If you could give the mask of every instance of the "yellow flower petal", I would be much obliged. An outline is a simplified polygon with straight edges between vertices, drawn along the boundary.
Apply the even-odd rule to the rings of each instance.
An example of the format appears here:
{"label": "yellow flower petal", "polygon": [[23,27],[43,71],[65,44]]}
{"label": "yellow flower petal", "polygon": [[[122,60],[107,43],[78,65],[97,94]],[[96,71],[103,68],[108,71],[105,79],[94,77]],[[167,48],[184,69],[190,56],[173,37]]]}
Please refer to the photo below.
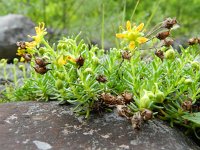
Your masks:
{"label": "yellow flower petal", "polygon": [[66,56],[66,60],[73,62],[76,62],[76,59],[70,56]]}
{"label": "yellow flower petal", "polygon": [[66,60],[66,58],[65,60],[63,56],[60,56],[57,61],[58,65],[60,65],[61,66],[66,64],[67,63]]}
{"label": "yellow flower petal", "polygon": [[127,31],[131,31],[131,25],[130,21],[127,21],[126,25]]}
{"label": "yellow flower petal", "polygon": [[133,41],[131,41],[129,45],[129,47],[132,51],[135,47],[135,42]]}
{"label": "yellow flower petal", "polygon": [[21,56],[25,53],[25,50],[23,49],[18,49],[16,55]]}
{"label": "yellow flower petal", "polygon": [[144,37],[138,37],[137,40],[138,43],[140,44],[144,43],[148,41],[148,39]]}
{"label": "yellow flower petal", "polygon": [[31,49],[32,49],[37,46],[37,42],[35,41],[31,41],[33,42],[26,42],[25,45],[26,43],[26,48]]}
{"label": "yellow flower petal", "polygon": [[144,25],[144,23],[142,23],[135,29],[139,32],[143,29]]}
{"label": "yellow flower petal", "polygon": [[25,60],[22,56],[20,59],[20,62],[24,62]]}
{"label": "yellow flower petal", "polygon": [[117,36],[115,37],[120,38],[125,38],[125,34],[119,33],[115,35]]}

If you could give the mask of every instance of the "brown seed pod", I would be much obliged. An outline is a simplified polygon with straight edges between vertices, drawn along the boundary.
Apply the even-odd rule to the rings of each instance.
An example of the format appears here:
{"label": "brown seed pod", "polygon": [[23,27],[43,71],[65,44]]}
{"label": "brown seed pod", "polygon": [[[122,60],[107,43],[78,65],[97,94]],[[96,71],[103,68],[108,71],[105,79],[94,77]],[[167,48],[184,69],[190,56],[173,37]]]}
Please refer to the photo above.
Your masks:
{"label": "brown seed pod", "polygon": [[116,105],[121,105],[125,104],[124,99],[124,97],[120,95],[119,94],[116,98]]}
{"label": "brown seed pod", "polygon": [[45,67],[47,66],[41,67],[39,65],[35,65],[37,66],[33,67],[37,73],[42,74],[42,75],[46,73],[47,71],[52,70]]}
{"label": "brown seed pod", "polygon": [[117,104],[116,100],[116,96],[114,96],[109,93],[103,93],[100,95],[100,99],[102,99],[105,104],[108,105],[116,105]]}
{"label": "brown seed pod", "polygon": [[24,53],[26,54],[22,54],[22,56],[25,60],[27,62],[31,61],[32,57],[32,55],[28,53]]}
{"label": "brown seed pod", "polygon": [[171,29],[176,23],[177,25],[177,20],[175,18],[171,19],[173,18],[168,18],[164,20],[162,24],[162,27],[164,28]]}
{"label": "brown seed pod", "polygon": [[159,32],[156,36],[158,39],[163,40],[169,36],[170,35],[170,31],[162,31],[164,32]]}
{"label": "brown seed pod", "polygon": [[16,44],[19,48],[20,49],[26,49],[26,45],[25,41],[19,41],[21,42],[17,42]]}
{"label": "brown seed pod", "polygon": [[79,68],[83,66],[84,64],[85,59],[81,56],[80,56],[74,61],[76,61],[76,65],[77,64]]}
{"label": "brown seed pod", "polygon": [[98,75],[96,78],[97,81],[100,82],[104,83],[108,81],[107,80],[105,76],[103,75]]}
{"label": "brown seed pod", "polygon": [[51,64],[46,62],[45,63],[45,59],[37,57],[35,60],[35,62],[38,66],[39,64],[39,67],[43,67],[49,64]]}
{"label": "brown seed pod", "polygon": [[190,38],[188,41],[189,46],[190,45],[194,45],[198,43],[199,43],[199,39],[197,38]]}
{"label": "brown seed pod", "polygon": [[155,51],[155,55],[161,59],[163,62],[164,56],[164,52],[160,50],[156,50],[158,51]]}
{"label": "brown seed pod", "polygon": [[128,51],[123,51],[122,54],[122,58],[128,60],[132,59],[131,58],[131,53]]}
{"label": "brown seed pod", "polygon": [[153,115],[153,112],[151,110],[145,109],[141,112],[141,115],[144,121],[145,120],[146,121],[152,119]]}
{"label": "brown seed pod", "polygon": [[126,92],[125,91],[122,95],[124,99],[124,103],[127,104],[129,104],[133,99],[133,94]]}
{"label": "brown seed pod", "polygon": [[182,109],[185,111],[191,111],[192,107],[192,100],[190,99],[186,101],[184,101],[181,105]]}
{"label": "brown seed pod", "polygon": [[171,45],[175,42],[171,39],[164,39],[164,45],[162,45],[168,47],[173,46]]}

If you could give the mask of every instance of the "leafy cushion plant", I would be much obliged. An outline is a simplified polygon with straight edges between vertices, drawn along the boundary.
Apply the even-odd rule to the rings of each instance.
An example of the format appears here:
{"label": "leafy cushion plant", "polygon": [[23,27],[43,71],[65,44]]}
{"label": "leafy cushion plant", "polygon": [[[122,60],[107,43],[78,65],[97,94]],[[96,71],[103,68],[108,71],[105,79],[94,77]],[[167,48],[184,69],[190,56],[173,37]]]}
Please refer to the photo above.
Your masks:
{"label": "leafy cushion plant", "polygon": [[[90,47],[77,37],[65,38],[61,39],[58,43],[51,46],[44,37],[47,33],[43,23],[41,23],[35,28],[36,34],[31,42],[17,42],[19,48],[17,54],[21,57],[21,61],[30,62],[29,73],[28,77],[24,65],[19,65],[23,72],[23,84],[18,84],[19,80],[14,79],[14,86],[5,82],[6,88],[1,91],[3,96],[2,101],[5,99],[12,101],[29,100],[59,100],[60,103],[73,104],[75,113],[83,115],[88,118],[91,112],[95,112],[102,113],[116,107],[120,116],[126,117],[132,124],[134,128],[140,128],[142,123],[155,117],[170,121],[171,125],[176,124],[183,125],[186,129],[194,131],[197,137],[200,130],[200,117],[199,113],[200,109],[199,97],[200,89],[200,75],[199,48],[198,44],[200,40],[198,38],[194,38],[189,41],[190,46],[185,49],[181,47],[181,51],[177,52],[172,46],[173,41],[170,37],[170,33],[173,32],[173,28],[177,23],[175,19],[168,18],[148,33],[145,33],[143,29],[143,23],[138,26],[133,25],[127,20],[126,29],[121,28],[121,33],[117,33],[116,37],[122,39],[121,48],[112,48],[106,51],[95,46]],[[2,60],[2,67],[6,68],[6,60]],[[15,59],[14,67],[19,66],[17,60]],[[4,73],[5,81],[7,78],[5,68]]]}

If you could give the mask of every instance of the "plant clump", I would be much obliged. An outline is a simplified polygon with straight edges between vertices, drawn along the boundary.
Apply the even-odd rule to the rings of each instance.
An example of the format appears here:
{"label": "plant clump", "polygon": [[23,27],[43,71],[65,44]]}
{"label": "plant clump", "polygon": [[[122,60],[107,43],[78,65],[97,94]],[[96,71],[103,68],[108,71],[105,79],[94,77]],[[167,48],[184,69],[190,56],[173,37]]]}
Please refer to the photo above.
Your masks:
{"label": "plant clump", "polygon": [[[44,23],[40,23],[36,29],[36,35],[32,36],[32,42],[17,42],[18,49],[17,55],[21,56],[20,62],[15,60],[13,71],[14,76],[12,82],[8,77],[6,67],[7,63],[5,59],[1,61],[0,66],[4,71],[4,79],[0,80],[0,85],[5,85],[0,95],[1,101],[35,100],[42,101],[57,100],[63,103],[71,104],[75,113],[83,115],[88,119],[92,112],[97,112],[101,114],[114,108],[116,108],[119,115],[128,119],[132,124],[133,128],[140,129],[143,123],[156,117],[170,122],[172,126],[175,124],[182,125],[186,131],[193,131],[198,138],[200,130],[200,75],[199,50],[199,38],[193,38],[189,40],[189,47],[185,49],[181,47],[181,53],[178,53],[172,46],[174,41],[171,36],[177,23],[175,18],[168,18],[148,32],[143,30],[144,24],[142,23],[137,26],[129,21],[126,22],[126,29],[122,28],[115,36],[121,40],[119,48],[111,48],[106,54],[104,50],[94,46],[89,47],[84,41],[79,39],[79,35],[76,37],[66,37],[58,41],[58,43],[51,46],[45,39],[46,31]],[[19,85],[19,81],[16,77],[16,68],[20,69],[23,75],[23,82]],[[143,55],[145,49],[148,52],[144,58]],[[27,62],[30,66],[27,70]]]}

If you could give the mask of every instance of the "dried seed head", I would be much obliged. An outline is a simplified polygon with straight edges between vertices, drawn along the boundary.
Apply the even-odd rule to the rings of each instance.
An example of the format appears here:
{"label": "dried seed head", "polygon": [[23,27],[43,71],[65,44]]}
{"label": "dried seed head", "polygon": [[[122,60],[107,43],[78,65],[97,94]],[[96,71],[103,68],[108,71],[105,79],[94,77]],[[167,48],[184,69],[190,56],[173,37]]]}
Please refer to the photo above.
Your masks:
{"label": "dried seed head", "polygon": [[123,51],[122,54],[122,58],[128,60],[132,59],[131,58],[131,53],[128,51]]}
{"label": "dried seed head", "polygon": [[143,120],[141,115],[140,112],[136,112],[138,113],[135,113],[131,119],[132,127],[135,129],[140,129],[141,125]]}
{"label": "dried seed head", "polygon": [[124,104],[124,100],[123,96],[119,95],[116,97],[116,103],[117,105],[121,105]]}
{"label": "dried seed head", "polygon": [[164,52],[160,50],[156,50],[158,51],[155,51],[155,55],[161,59],[163,62],[164,56]]}
{"label": "dried seed head", "polygon": [[176,23],[177,25],[177,20],[175,18],[171,19],[173,18],[168,18],[164,20],[162,26],[164,28],[171,29]]}
{"label": "dried seed head", "polygon": [[100,82],[104,83],[108,81],[107,80],[105,76],[103,75],[98,75],[96,78],[97,81]]}
{"label": "dried seed head", "polygon": [[120,105],[124,104],[122,103],[123,102],[119,103],[119,98],[117,101],[117,97],[112,95],[109,93],[103,93],[100,95],[100,99],[102,99],[106,105],[119,105],[122,104]]}
{"label": "dried seed head", "polygon": [[117,105],[117,111],[119,115],[119,116],[126,117],[127,119],[131,119],[130,118],[132,115],[130,110],[129,110],[127,106],[123,105]]}
{"label": "dried seed head", "polygon": [[45,67],[47,66],[41,67],[38,65],[37,64],[34,68],[36,72],[43,75],[43,73],[44,75],[47,71],[52,70]]}
{"label": "dried seed head", "polygon": [[164,39],[164,45],[162,45],[168,47],[173,46],[171,45],[175,42],[171,39]]}
{"label": "dried seed head", "polygon": [[181,105],[182,109],[185,111],[190,111],[192,108],[192,100],[190,99],[186,101],[184,101]]}
{"label": "dried seed head", "polygon": [[31,61],[32,57],[32,55],[28,53],[24,53],[26,54],[22,54],[22,56],[25,60],[27,62]]}
{"label": "dried seed head", "polygon": [[144,121],[145,120],[146,121],[152,119],[153,115],[153,112],[151,110],[145,109],[141,112],[141,115]]}
{"label": "dried seed head", "polygon": [[169,36],[170,35],[170,31],[162,31],[164,32],[159,32],[156,36],[158,39],[163,40]]}
{"label": "dried seed head", "polygon": [[124,103],[127,104],[129,104],[133,99],[133,94],[126,92],[125,91],[122,95],[124,99]]}
{"label": "dried seed head", "polygon": [[80,56],[74,61],[76,61],[76,65],[77,64],[79,68],[83,66],[84,64],[85,59],[81,56]]}
{"label": "dried seed head", "polygon": [[194,45],[198,43],[199,43],[199,39],[197,38],[190,38],[188,41],[189,46],[190,45]]}
{"label": "dried seed head", "polygon": [[19,48],[20,49],[26,49],[26,43],[23,41],[19,41],[21,42],[17,42],[16,44]]}
{"label": "dried seed head", "polygon": [[46,63],[44,58],[39,58],[38,56],[35,60],[35,63],[41,67],[43,67],[51,63]]}

